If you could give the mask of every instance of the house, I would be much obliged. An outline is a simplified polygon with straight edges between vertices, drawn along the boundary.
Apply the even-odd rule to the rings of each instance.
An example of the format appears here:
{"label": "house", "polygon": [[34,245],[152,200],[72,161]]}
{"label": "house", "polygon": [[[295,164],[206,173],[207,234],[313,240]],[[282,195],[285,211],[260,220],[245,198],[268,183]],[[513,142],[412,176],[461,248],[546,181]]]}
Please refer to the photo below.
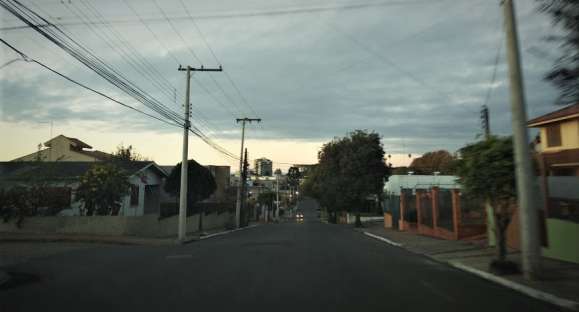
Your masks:
{"label": "house", "polygon": [[111,155],[107,153],[95,150],[91,150],[92,147],[78,139],[60,135],[44,143],[45,149],[41,149],[36,152],[14,159],[13,161],[19,162],[30,161],[63,161],[86,162],[102,161],[105,160],[110,159]]}
{"label": "house", "polygon": [[539,159],[542,175],[547,176],[579,176],[579,103],[578,103],[532,119],[527,122],[528,127],[539,129],[540,133],[538,143],[539,147],[535,149],[539,151]]}
{"label": "house", "polygon": [[[31,162],[27,161],[13,161],[9,162],[0,162],[0,188],[5,189],[18,186],[25,187],[31,187],[41,179],[45,184],[49,185],[51,190],[66,194],[68,198],[59,215],[75,216],[82,215],[83,206],[81,202],[76,201],[75,194],[80,183],[80,179],[91,167],[95,165],[94,161]],[[130,192],[123,198],[119,216],[140,216],[148,214],[158,214],[163,191],[161,186],[168,174],[152,161],[132,161],[130,162],[120,162],[116,163],[119,167],[127,172],[129,176]]]}

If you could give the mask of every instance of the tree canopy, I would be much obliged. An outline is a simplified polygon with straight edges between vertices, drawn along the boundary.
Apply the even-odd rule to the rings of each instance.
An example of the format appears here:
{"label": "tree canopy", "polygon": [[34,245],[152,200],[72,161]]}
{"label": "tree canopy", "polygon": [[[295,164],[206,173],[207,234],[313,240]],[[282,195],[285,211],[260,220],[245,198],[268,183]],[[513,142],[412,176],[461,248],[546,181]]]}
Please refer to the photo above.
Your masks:
{"label": "tree canopy", "polygon": [[457,162],[456,168],[459,179],[464,191],[470,196],[485,199],[489,198],[496,205],[502,203],[508,202],[516,197],[515,171],[513,145],[512,138],[508,137],[490,137],[492,138],[468,145],[459,150],[461,157]]}
{"label": "tree canopy", "polygon": [[101,163],[93,165],[81,178],[79,186],[76,193],[77,200],[83,202],[86,215],[118,215],[122,202],[122,197],[128,193],[130,185],[128,180],[128,176],[126,172],[112,163]]}
{"label": "tree canopy", "polygon": [[117,146],[117,151],[112,154],[112,160],[117,161],[141,161],[148,160],[140,154],[134,149],[132,145],[130,145],[127,147],[121,144],[122,145]]}
{"label": "tree canopy", "polygon": [[426,174],[430,175],[438,172],[441,174],[452,174],[452,165],[455,158],[448,151],[444,150],[437,150],[439,151],[428,152],[424,154],[420,157],[413,160],[409,168],[417,174]]}
{"label": "tree canopy", "polygon": [[560,103],[565,104],[574,103],[579,101],[579,1],[575,0],[538,0],[540,3],[540,9],[552,16],[554,24],[561,26],[565,34],[561,37],[551,36],[547,39],[552,40],[560,41],[562,55],[556,61],[551,71],[546,75],[546,79],[552,82],[560,91]]}
{"label": "tree canopy", "polygon": [[[210,170],[196,162],[195,160],[188,160],[188,169],[187,198],[188,206],[191,207],[196,203],[205,199],[212,195],[217,188],[215,180]],[[165,191],[177,197],[180,193],[181,163],[178,163],[173,169],[166,181],[165,186]]]}
{"label": "tree canopy", "polygon": [[357,212],[369,196],[381,194],[384,183],[384,179],[388,173],[388,168],[384,162],[384,151],[378,133],[356,130],[345,137],[332,140],[324,145],[318,155],[318,165],[308,177],[304,185],[304,191],[318,199],[323,206],[330,211],[352,211]]}

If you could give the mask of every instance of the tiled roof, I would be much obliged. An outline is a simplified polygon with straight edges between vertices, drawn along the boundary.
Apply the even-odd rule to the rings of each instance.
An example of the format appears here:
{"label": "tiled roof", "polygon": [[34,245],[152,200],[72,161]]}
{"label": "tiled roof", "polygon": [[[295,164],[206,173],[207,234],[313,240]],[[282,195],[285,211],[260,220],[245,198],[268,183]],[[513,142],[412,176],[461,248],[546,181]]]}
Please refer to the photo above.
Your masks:
{"label": "tiled roof", "polygon": [[[0,162],[0,181],[13,180],[22,180],[27,181],[35,177],[42,176],[47,174],[58,180],[76,179],[82,175],[94,165],[103,164],[100,162],[76,162],[73,161],[69,162]],[[117,162],[116,164],[130,175],[134,174],[148,166],[155,163],[151,161],[134,161],[130,162]]]}
{"label": "tiled roof", "polygon": [[68,139],[77,147],[80,148],[92,148],[91,146],[87,144],[76,138],[66,137]]}
{"label": "tiled roof", "polygon": [[579,103],[575,103],[577,104],[570,105],[559,110],[537,117],[528,121],[527,125],[532,127],[560,120],[566,120],[564,119],[579,117]]}

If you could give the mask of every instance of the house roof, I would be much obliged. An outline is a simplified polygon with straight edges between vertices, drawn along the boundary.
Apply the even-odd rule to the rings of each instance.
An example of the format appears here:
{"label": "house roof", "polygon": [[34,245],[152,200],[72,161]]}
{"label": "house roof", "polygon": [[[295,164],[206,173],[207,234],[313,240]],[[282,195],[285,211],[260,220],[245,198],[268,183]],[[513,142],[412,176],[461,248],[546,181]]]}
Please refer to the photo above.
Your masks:
{"label": "house roof", "polygon": [[536,127],[542,125],[564,120],[575,118],[579,118],[579,103],[577,103],[563,108],[558,110],[535,118],[528,121],[527,124],[530,127]]}
{"label": "house roof", "polygon": [[76,138],[68,137],[67,137],[63,135],[58,135],[60,136],[55,137],[44,143],[44,145],[49,147],[51,146],[51,142],[59,137],[63,137],[69,140],[73,146],[80,148],[78,149],[86,148],[91,149],[92,147],[84,142]]}
{"label": "house roof", "polygon": [[75,152],[89,156],[102,161],[111,159],[112,155],[108,153],[96,150],[94,151],[80,150],[76,150],[73,152]]}
{"label": "house roof", "polygon": [[[81,176],[93,166],[98,165],[103,163],[87,162],[20,162],[0,162],[0,181],[17,180],[29,180],[35,177],[50,175],[51,179],[60,180],[75,179]],[[130,175],[133,175],[148,168],[153,168],[159,172],[162,176],[168,176],[160,167],[153,162],[149,161],[133,161],[131,162],[117,162],[116,164]]]}

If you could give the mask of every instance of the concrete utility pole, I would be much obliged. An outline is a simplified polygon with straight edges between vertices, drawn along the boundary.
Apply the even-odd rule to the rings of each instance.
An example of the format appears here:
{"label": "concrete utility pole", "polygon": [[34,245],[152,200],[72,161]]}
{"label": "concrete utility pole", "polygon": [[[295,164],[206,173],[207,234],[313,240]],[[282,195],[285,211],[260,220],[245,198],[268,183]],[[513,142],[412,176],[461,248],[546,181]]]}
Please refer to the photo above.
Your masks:
{"label": "concrete utility pole", "polygon": [[279,220],[279,178],[280,174],[276,174],[276,213],[275,218]]}
{"label": "concrete utility pole", "polygon": [[538,206],[533,190],[535,177],[532,172],[528,134],[526,124],[527,118],[520,58],[513,0],[506,0],[502,1],[506,37],[507,57],[509,68],[510,92],[515,157],[518,205],[520,221],[523,271],[526,279],[535,279],[539,273],[541,254],[539,236]]}
{"label": "concrete utility pole", "polygon": [[[495,236],[496,227],[494,215],[494,210],[488,197],[485,201],[485,207],[487,218],[487,238],[489,246],[496,246],[496,234]],[[481,126],[485,136],[485,140],[489,140],[491,135],[490,129],[489,112],[488,106],[483,105],[480,113],[481,122]]]}
{"label": "concrete utility pole", "polygon": [[242,183],[246,182],[242,180],[243,161],[244,159],[243,155],[244,147],[245,123],[248,122],[250,123],[254,121],[261,122],[261,118],[249,118],[237,118],[236,121],[237,123],[242,122],[242,126],[241,149],[240,156],[239,171],[240,177],[237,191],[236,210],[236,228],[240,228],[241,199]]}
{"label": "concrete utility pole", "polygon": [[181,167],[180,196],[179,206],[178,237],[177,242],[180,243],[184,242],[186,238],[186,225],[187,203],[188,177],[188,135],[190,127],[190,87],[191,71],[222,71],[221,65],[218,69],[208,69],[201,66],[201,68],[195,68],[188,66],[185,68],[179,66],[178,71],[186,71],[186,91],[184,107],[185,107],[183,142],[183,147]]}

